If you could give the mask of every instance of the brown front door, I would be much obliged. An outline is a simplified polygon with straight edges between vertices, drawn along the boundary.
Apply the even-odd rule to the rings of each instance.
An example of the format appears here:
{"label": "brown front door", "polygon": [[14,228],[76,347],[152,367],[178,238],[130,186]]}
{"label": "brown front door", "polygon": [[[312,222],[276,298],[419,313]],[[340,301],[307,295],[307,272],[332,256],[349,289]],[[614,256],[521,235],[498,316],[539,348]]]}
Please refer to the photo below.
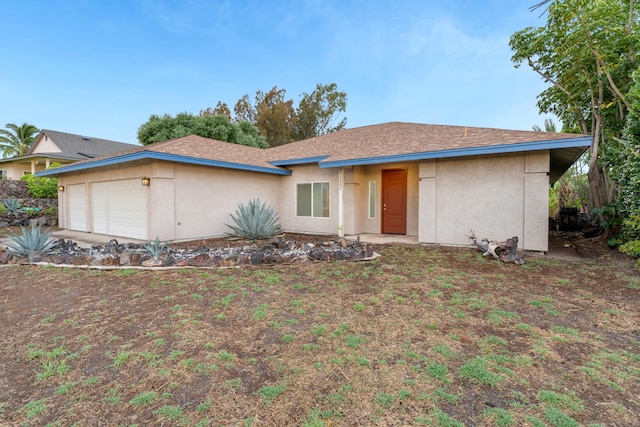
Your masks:
{"label": "brown front door", "polygon": [[406,234],[407,190],[407,174],[406,170],[393,169],[395,170],[382,170],[382,233],[387,234]]}

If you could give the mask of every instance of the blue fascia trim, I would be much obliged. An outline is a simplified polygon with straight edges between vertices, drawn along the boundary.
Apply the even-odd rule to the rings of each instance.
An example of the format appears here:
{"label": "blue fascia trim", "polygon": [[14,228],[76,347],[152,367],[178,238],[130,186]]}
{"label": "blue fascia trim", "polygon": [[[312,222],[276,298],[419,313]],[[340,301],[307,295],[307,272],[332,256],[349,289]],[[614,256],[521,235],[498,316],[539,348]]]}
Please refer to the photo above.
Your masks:
{"label": "blue fascia trim", "polygon": [[592,141],[592,137],[581,137],[577,138],[548,141],[540,141],[491,146],[424,152],[385,156],[344,160],[323,162],[318,163],[320,168],[326,168],[397,162],[401,162],[445,158],[509,153],[516,152],[548,150],[581,147],[589,147]]}
{"label": "blue fascia trim", "polygon": [[317,163],[322,161],[328,158],[328,154],[323,156],[319,156],[303,158],[291,159],[280,160],[270,161],[269,163],[275,166],[280,166],[297,165],[302,164]]}
{"label": "blue fascia trim", "polygon": [[58,175],[59,174],[113,165],[140,160],[162,160],[183,163],[216,167],[266,173],[281,175],[292,175],[291,171],[284,169],[280,169],[214,160],[204,159],[157,152],[142,151],[135,153],[99,160],[78,164],[55,168],[44,171],[37,172],[36,176]]}

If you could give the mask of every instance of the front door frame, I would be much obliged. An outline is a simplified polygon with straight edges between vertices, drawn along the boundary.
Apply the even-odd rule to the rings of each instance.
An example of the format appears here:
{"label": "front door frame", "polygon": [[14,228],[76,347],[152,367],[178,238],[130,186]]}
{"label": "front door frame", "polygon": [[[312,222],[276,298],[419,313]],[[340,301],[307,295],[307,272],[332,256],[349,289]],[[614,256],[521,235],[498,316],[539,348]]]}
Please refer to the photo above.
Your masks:
{"label": "front door frame", "polygon": [[381,234],[399,234],[406,235],[407,217],[407,169],[395,168],[393,169],[385,169],[381,170],[382,194]]}

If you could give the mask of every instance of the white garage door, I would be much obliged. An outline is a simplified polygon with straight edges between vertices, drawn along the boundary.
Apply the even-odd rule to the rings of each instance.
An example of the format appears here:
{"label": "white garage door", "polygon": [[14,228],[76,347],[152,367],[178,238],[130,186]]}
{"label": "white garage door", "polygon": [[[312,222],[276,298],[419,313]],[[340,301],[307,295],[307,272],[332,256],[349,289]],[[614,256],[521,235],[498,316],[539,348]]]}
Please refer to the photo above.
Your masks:
{"label": "white garage door", "polygon": [[83,231],[87,231],[86,199],[86,188],[85,184],[67,185],[69,208],[69,219],[68,228],[72,230]]}
{"label": "white garage door", "polygon": [[125,180],[94,183],[92,187],[93,225],[93,232],[102,234],[143,239],[147,239],[147,201],[148,187],[142,186],[139,179]]}

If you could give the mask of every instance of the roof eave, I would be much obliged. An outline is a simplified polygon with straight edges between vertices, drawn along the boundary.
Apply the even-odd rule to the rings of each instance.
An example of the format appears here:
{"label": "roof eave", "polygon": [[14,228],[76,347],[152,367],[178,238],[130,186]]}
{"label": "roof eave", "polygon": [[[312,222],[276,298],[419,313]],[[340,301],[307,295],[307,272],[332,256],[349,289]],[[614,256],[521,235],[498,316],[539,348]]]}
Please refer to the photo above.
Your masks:
{"label": "roof eave", "polygon": [[385,156],[319,162],[319,168],[326,168],[363,165],[425,160],[443,158],[462,157],[483,155],[502,154],[518,152],[549,150],[576,147],[588,147],[591,145],[592,137],[584,137],[556,140],[526,142],[500,145],[454,149],[402,154]]}
{"label": "roof eave", "polygon": [[328,158],[328,155],[324,155],[323,156],[319,156],[300,158],[276,160],[270,161],[268,162],[274,166],[286,166],[297,165],[318,163]]}
{"label": "roof eave", "polygon": [[65,173],[74,172],[124,163],[140,160],[160,160],[191,164],[249,171],[274,174],[279,175],[291,175],[291,171],[286,169],[265,167],[217,160],[212,160],[151,151],[141,151],[139,152],[87,162],[78,163],[35,173],[38,176],[60,175]]}

